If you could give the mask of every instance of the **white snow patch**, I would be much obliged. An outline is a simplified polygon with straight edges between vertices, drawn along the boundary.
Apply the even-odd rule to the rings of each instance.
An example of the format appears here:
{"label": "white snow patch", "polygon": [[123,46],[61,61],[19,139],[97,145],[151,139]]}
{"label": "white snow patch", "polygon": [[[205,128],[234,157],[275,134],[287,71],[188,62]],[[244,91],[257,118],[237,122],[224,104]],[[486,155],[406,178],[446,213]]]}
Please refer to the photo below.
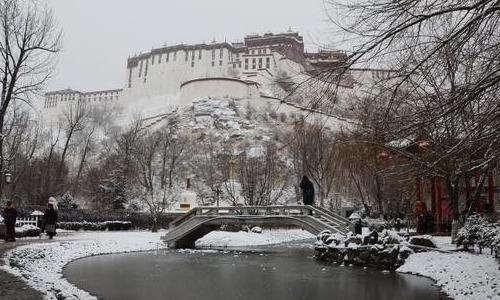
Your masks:
{"label": "white snow patch", "polygon": [[296,240],[315,239],[314,235],[306,231],[299,229],[293,229],[289,230],[283,229],[278,229],[274,230],[262,230],[262,233],[244,232],[245,231],[235,232],[213,231],[202,238],[196,241],[196,247],[231,247],[252,246],[274,244],[287,242]]}
{"label": "white snow patch", "polygon": [[498,262],[491,255],[479,255],[468,253],[458,253],[448,254],[436,252],[424,252],[411,255],[406,261],[404,265],[397,269],[397,272],[415,274],[425,276],[435,280],[437,285],[447,294],[455,300],[473,300],[500,299],[500,275]]}

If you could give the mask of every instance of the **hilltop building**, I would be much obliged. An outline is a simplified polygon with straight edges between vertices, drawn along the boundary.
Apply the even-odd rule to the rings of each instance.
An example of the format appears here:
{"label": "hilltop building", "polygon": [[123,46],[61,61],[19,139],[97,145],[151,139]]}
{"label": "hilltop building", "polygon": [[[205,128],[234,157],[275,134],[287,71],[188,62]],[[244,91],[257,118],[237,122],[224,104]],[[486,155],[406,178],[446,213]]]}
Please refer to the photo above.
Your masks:
{"label": "hilltop building", "polygon": [[[310,78],[323,69],[340,65],[347,57],[346,52],[321,50],[317,53],[305,53],[303,38],[296,32],[290,32],[279,34],[249,35],[244,38],[244,42],[232,43],[224,42],[220,43],[214,42],[207,44],[165,46],[127,59],[124,87],[120,89],[103,91],[83,92],[69,89],[46,93],[43,114],[49,119],[62,113],[66,105],[80,101],[93,105],[112,101],[121,105],[124,110],[123,115],[142,114],[145,118],[163,113],[174,107],[182,107],[201,97],[224,98],[239,100],[243,99],[252,100],[253,104],[263,105],[271,99],[279,99],[288,93],[287,88]],[[366,77],[366,70],[357,70],[344,71],[340,85],[347,90],[356,89],[357,78],[361,78],[363,82],[369,82],[373,74]]]}

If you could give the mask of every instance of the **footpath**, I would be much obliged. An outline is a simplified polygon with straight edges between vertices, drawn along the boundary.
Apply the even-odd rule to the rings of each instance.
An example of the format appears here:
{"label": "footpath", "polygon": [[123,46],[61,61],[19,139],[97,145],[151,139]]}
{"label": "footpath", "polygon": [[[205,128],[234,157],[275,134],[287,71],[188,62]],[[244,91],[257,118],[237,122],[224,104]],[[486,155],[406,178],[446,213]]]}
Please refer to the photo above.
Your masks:
{"label": "footpath", "polygon": [[[0,269],[0,299],[5,300],[43,300],[43,295],[39,292],[28,286],[25,282],[13,275]],[[11,243],[7,243],[3,241],[0,241],[0,265],[4,264],[2,258],[5,252],[15,247],[32,243],[36,242],[38,243],[41,241],[37,240],[30,241],[28,240],[17,241],[19,242]]]}

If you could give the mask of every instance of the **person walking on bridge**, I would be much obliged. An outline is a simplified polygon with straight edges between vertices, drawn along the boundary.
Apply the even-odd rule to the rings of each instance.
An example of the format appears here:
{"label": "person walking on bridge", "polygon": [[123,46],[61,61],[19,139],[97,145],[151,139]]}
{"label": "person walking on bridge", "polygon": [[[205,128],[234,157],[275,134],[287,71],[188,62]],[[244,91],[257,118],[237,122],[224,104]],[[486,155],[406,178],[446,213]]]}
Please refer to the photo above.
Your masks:
{"label": "person walking on bridge", "polygon": [[304,175],[300,184],[300,187],[302,191],[303,200],[303,204],[306,205],[313,205],[314,201],[314,193],[315,195],[314,187],[313,183],[310,181],[308,177]]}

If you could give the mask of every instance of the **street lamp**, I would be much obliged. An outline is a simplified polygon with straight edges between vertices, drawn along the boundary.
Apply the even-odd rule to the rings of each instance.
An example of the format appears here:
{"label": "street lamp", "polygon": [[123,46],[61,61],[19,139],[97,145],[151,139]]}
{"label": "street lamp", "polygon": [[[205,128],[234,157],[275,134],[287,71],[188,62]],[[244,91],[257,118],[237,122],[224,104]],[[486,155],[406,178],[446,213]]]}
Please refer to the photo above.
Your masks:
{"label": "street lamp", "polygon": [[[11,183],[11,177],[12,177],[10,172],[8,168],[8,163],[5,169],[4,168],[4,161],[3,157],[0,157],[0,173],[2,173],[4,177],[5,181],[7,184]],[[2,137],[4,136],[0,134],[0,139],[4,138]]]}
{"label": "street lamp", "polygon": [[4,170],[6,171],[3,171],[5,179],[5,182],[8,184],[12,183],[11,182],[11,174],[9,170]]}
{"label": "street lamp", "polygon": [[213,188],[212,189],[213,193],[214,192],[216,196],[216,206],[219,207],[219,197],[221,192],[222,192],[220,188],[220,185],[219,184],[215,184]]}

